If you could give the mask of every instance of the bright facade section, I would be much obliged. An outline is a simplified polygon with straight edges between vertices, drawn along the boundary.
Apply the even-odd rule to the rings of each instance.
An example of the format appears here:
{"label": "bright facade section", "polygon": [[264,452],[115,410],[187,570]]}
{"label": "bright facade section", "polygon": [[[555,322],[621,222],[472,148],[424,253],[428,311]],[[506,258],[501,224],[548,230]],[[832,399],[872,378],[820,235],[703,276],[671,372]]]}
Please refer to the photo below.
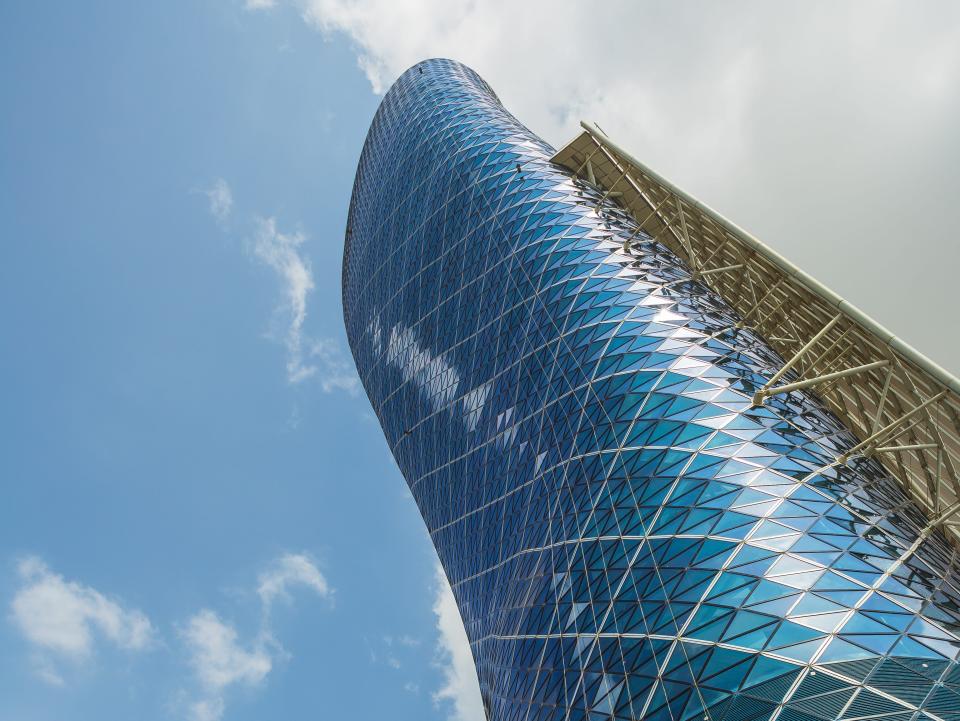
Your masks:
{"label": "bright facade section", "polygon": [[[711,721],[876,719],[960,721],[960,557],[941,529],[907,492],[857,430],[846,427],[811,387],[757,396],[792,358],[774,349],[696,265],[678,255],[616,189],[602,186],[591,167],[579,174],[553,160],[556,152],[512,117],[476,73],[452,61],[430,60],[407,71],[386,95],[370,129],[358,170],[347,230],[343,282],[346,329],[363,383],[451,581],[473,649],[488,716],[497,721],[634,719]],[[776,383],[803,383],[797,362]],[[899,425],[874,440],[894,445]],[[939,399],[904,423],[917,422]]]}

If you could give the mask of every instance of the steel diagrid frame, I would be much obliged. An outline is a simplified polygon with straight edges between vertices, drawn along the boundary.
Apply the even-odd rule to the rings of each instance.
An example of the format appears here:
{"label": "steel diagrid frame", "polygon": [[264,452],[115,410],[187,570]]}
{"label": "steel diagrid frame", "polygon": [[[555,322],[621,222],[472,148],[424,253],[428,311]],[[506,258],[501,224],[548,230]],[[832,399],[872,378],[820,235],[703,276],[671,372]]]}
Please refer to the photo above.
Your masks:
{"label": "steel diagrid frame", "polygon": [[960,721],[960,561],[943,528],[956,519],[956,387],[951,378],[751,238],[634,160],[593,126],[557,153],[510,116],[476,73],[452,61],[431,60],[406,72],[384,98],[364,145],[350,206],[343,272],[344,316],[361,379],[435,544],[468,631],[487,715],[496,720],[804,721],[879,718],[891,721]]}
{"label": "steel diagrid frame", "polygon": [[[594,641],[587,651],[587,656],[586,663],[589,663],[591,655],[593,654],[601,637],[600,633],[593,636]],[[590,516],[588,516],[587,521],[589,522],[596,510],[597,504],[599,501],[600,495],[598,491],[595,501],[591,504]],[[677,643],[673,643],[668,651],[667,656],[663,663],[666,664],[677,647]],[[593,392],[592,384],[595,377],[595,371],[586,385],[587,392]],[[598,203],[598,207],[602,206],[610,195],[610,191],[607,191],[600,199]],[[566,344],[565,337],[561,329],[557,328],[559,340],[562,344]],[[642,543],[635,552],[634,557],[631,561],[635,561],[640,552],[644,550],[644,546]],[[661,577],[661,585],[663,584],[661,575],[658,566],[654,562],[653,567],[655,572],[660,579]],[[578,688],[583,683],[584,675],[582,671],[581,672],[577,681]],[[538,301],[542,303],[538,289],[533,296],[536,303]],[[689,666],[689,659],[686,659],[686,652],[680,644],[680,646],[682,655],[684,656],[688,666]],[[639,537],[645,540],[649,538],[649,535],[644,528],[644,534]],[[581,545],[584,539],[582,535],[577,538],[577,545]],[[583,424],[584,416],[582,412],[577,424]],[[608,422],[612,424],[612,420],[604,411],[604,415]],[[565,718],[569,719],[572,708],[567,710]],[[678,638],[680,634],[680,629],[675,622],[677,637]],[[701,694],[701,703],[705,709],[707,705]],[[629,315],[619,322],[618,326],[623,324],[627,318],[631,317]],[[516,636],[499,636],[499,638],[520,638]],[[570,574],[571,568],[571,564],[568,564],[566,573]],[[625,575],[619,582],[620,586],[626,581]],[[648,696],[644,704],[649,704],[650,700],[650,696]],[[533,637],[540,638],[545,638],[545,636],[539,634]],[[605,614],[609,614],[610,610],[608,607],[604,612]],[[617,537],[618,538],[623,539],[622,531]],[[622,176],[621,174],[621,180],[626,174],[626,170]],[[692,454],[690,460],[688,463],[692,461],[694,457]],[[581,664],[581,669],[583,669],[586,664]],[[574,689],[574,694],[576,695],[578,689]],[[493,216],[496,226],[496,216]],[[695,688],[699,695],[699,689],[695,687]],[[589,159],[588,158],[587,163],[589,167]],[[604,574],[606,575],[606,569],[604,569]],[[609,578],[606,579],[609,585]],[[671,493],[668,492],[668,498]],[[656,387],[656,382],[653,386]],[[618,452],[623,449],[618,449]],[[611,342],[609,339],[607,343]],[[606,349],[607,345],[603,347]],[[612,186],[615,187],[616,183]],[[578,426],[577,430],[579,430],[579,425]],[[561,373],[563,372],[561,367]]]}

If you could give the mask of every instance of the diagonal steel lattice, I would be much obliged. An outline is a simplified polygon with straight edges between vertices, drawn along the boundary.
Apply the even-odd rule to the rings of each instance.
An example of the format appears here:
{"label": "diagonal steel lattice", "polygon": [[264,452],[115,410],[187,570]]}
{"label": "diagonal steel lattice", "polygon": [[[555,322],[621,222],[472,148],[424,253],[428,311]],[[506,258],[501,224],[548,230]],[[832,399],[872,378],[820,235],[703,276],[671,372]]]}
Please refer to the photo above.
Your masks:
{"label": "diagonal steel lattice", "polygon": [[512,117],[477,73],[451,60],[429,60],[407,71],[383,98],[362,151],[350,208],[342,273],[347,334],[360,376],[452,585],[473,651],[487,716],[497,721],[644,719],[652,721],[707,721],[876,719],[960,721],[960,560],[954,547],[876,458],[849,454],[859,440],[807,387],[754,402],[786,361],[684,262],[602,189],[550,160],[555,151]]}

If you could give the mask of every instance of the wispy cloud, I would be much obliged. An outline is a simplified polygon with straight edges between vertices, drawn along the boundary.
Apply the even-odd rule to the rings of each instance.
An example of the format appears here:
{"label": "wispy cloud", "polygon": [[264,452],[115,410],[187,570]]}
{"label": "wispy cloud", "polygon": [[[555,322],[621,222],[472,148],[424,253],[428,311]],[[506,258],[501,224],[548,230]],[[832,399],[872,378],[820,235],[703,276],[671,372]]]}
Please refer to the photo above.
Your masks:
{"label": "wispy cloud", "polygon": [[[370,664],[374,666],[380,665],[389,667],[393,672],[407,677],[421,668],[422,655],[417,652],[422,644],[421,639],[404,633],[399,635],[387,634],[371,639],[366,637],[363,639],[368,651]],[[406,677],[402,684],[402,689],[406,692],[417,696],[420,691],[420,683]]]}
{"label": "wispy cloud", "polygon": [[313,375],[317,367],[304,364],[304,347],[303,327],[306,317],[307,295],[315,288],[310,264],[300,253],[300,249],[306,238],[301,232],[283,233],[278,230],[276,220],[272,218],[256,218],[256,229],[252,245],[252,252],[257,259],[275,271],[283,286],[283,300],[278,310],[288,318],[284,338],[288,356],[287,365],[288,380],[292,383],[297,383]]}
{"label": "wispy cloud", "polygon": [[396,635],[385,635],[371,641],[365,637],[364,641],[368,647],[371,665],[382,664],[398,671],[407,665],[407,660],[413,649],[420,647],[421,640],[407,634]]}
{"label": "wispy cloud", "polygon": [[56,667],[55,658],[78,662],[92,656],[98,638],[123,650],[140,651],[148,648],[154,636],[154,630],[147,616],[138,610],[127,608],[93,588],[65,578],[50,570],[40,558],[28,557],[18,563],[18,574],[22,583],[11,604],[11,620],[35,651],[35,664],[38,675],[49,683],[62,684],[64,679]]}
{"label": "wispy cloud", "polygon": [[211,609],[203,609],[192,616],[180,631],[189,655],[189,663],[200,691],[186,706],[189,721],[217,721],[223,716],[229,691],[238,687],[256,687],[265,681],[278,659],[287,658],[288,654],[274,636],[271,626],[271,609],[277,598],[291,600],[293,588],[303,588],[322,598],[332,598],[333,590],[319,569],[306,553],[287,553],[274,560],[258,577],[256,592],[261,604],[261,622],[258,631],[247,641],[243,641],[237,629]]}
{"label": "wispy cloud", "polygon": [[[315,286],[311,264],[302,249],[308,237],[301,231],[281,232],[275,217],[254,216],[253,220],[252,237],[247,245],[252,259],[274,271],[281,284],[282,296],[274,315],[282,327],[275,336],[286,348],[286,375],[289,383],[296,385],[314,378],[324,393],[343,391],[353,395],[358,392],[360,385],[353,363],[336,340],[325,337],[310,337],[305,331],[309,297]],[[234,202],[231,187],[225,179],[219,177],[209,188],[192,191],[206,196],[210,213],[222,230],[227,230],[227,221],[232,217]],[[268,7],[260,0],[255,0],[256,7]]]}
{"label": "wispy cloud", "polygon": [[257,591],[264,609],[268,614],[276,598],[289,599],[291,588],[300,586],[312,591],[321,598],[331,598],[333,593],[325,577],[308,556],[302,553],[288,553],[275,560],[267,570],[259,575]]}
{"label": "wispy cloud", "polygon": [[276,6],[276,0],[245,0],[245,9],[250,10],[265,10],[273,8]]}
{"label": "wispy cloud", "polygon": [[396,637],[386,636],[383,640],[389,645],[396,644],[410,648],[414,648],[419,646],[421,642],[419,638],[413,637],[407,634],[404,634]]}
{"label": "wispy cloud", "polygon": [[330,338],[310,339],[309,346],[309,358],[316,363],[319,370],[317,375],[323,391],[329,393],[339,389],[353,395],[358,392],[360,383],[352,361],[346,355],[338,342]]}
{"label": "wispy cloud", "polygon": [[443,672],[444,685],[432,695],[435,703],[447,706],[449,721],[486,721],[472,653],[463,623],[453,594],[443,569],[438,562],[436,567],[433,611],[435,615],[438,634],[438,664]]}
{"label": "wispy cloud", "polygon": [[278,230],[276,218],[256,218],[256,228],[251,247],[254,257],[276,273],[282,283],[283,299],[277,311],[286,320],[282,338],[287,351],[287,378],[290,383],[296,384],[316,375],[323,391],[344,390],[355,394],[359,386],[359,379],[337,343],[330,339],[313,339],[305,335],[304,326],[307,315],[307,298],[314,288],[313,274],[308,260],[300,250],[307,237],[300,231],[285,233]]}
{"label": "wispy cloud", "polygon": [[212,186],[203,191],[208,200],[209,211],[219,225],[224,226],[231,215],[233,207],[233,196],[231,188],[227,181],[222,178],[218,178]]}

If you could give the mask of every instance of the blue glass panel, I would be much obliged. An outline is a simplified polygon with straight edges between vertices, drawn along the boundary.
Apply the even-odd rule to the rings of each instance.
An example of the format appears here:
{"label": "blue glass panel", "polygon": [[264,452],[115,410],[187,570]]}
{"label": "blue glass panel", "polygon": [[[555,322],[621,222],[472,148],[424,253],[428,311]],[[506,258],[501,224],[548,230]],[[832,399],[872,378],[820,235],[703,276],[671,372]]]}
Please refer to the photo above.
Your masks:
{"label": "blue glass panel", "polygon": [[599,189],[550,162],[554,151],[508,113],[484,80],[452,60],[429,60],[406,72],[382,100],[362,152],[349,213],[343,271],[345,321],[353,356],[388,443],[412,491],[452,586],[471,642],[487,714],[497,721],[640,719],[729,721],[879,718],[895,721],[960,721],[960,576],[957,552],[938,532],[912,547],[926,520],[880,464],[868,458],[830,465],[856,438],[811,394],[801,391],[752,409],[752,392],[784,363],[754,331],[737,328],[737,314]]}

